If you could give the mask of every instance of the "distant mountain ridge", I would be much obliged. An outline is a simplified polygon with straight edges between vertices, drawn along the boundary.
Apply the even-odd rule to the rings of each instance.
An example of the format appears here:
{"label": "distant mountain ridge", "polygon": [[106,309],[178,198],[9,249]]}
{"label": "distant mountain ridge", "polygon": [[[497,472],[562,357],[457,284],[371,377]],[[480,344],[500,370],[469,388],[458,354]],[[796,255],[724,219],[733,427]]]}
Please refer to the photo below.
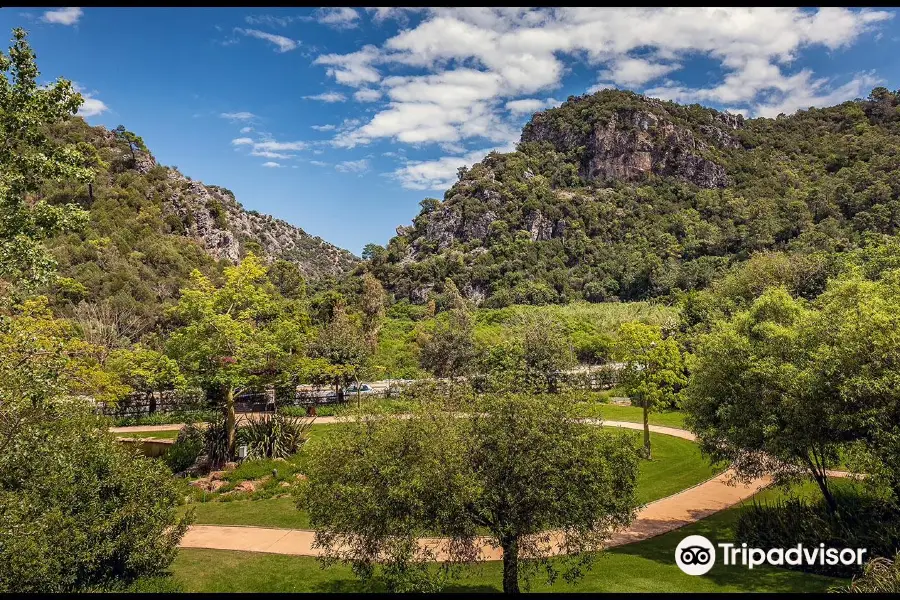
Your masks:
{"label": "distant mountain ridge", "polygon": [[64,183],[48,183],[42,193],[53,203],[77,202],[89,211],[90,221],[85,231],[57,236],[50,244],[65,279],[57,296],[60,303],[109,300],[134,312],[159,315],[159,306],[173,298],[193,268],[212,273],[222,261],[234,263],[251,250],[269,262],[280,259],[295,264],[304,278],[311,282],[342,277],[359,263],[358,257],[280,219],[244,209],[230,190],[190,179],[173,167],[160,166],[143,143],[131,144],[124,137],[103,127],[92,127],[78,116],[54,127],[51,134],[59,140],[77,144],[83,153],[93,158],[96,176],[90,187]]}
{"label": "distant mountain ridge", "polygon": [[401,226],[385,248],[369,246],[374,271],[394,296],[420,302],[439,292],[448,276],[468,298],[491,307],[518,303],[545,304],[583,299],[594,301],[646,299],[704,287],[736,263],[763,249],[813,252],[857,245],[868,232],[896,234],[900,223],[900,93],[877,87],[867,99],[775,118],[748,119],[697,105],[685,106],[615,89],[567,99],[561,106],[532,115],[515,153],[492,153],[469,169],[460,169],[459,180],[445,192],[443,201],[428,197],[410,226]]}

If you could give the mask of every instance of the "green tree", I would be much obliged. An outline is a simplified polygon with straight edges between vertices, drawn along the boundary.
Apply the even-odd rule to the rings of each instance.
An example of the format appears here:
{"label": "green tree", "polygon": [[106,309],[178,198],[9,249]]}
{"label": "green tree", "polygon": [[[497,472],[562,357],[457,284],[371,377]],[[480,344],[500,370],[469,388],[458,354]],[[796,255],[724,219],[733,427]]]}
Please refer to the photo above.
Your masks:
{"label": "green tree", "polygon": [[320,360],[310,363],[309,367],[310,377],[315,383],[328,383],[333,386],[340,402],[344,400],[344,387],[351,382],[358,381],[369,357],[363,331],[350,318],[342,306],[337,306],[334,311],[332,320],[327,326],[321,329],[310,350],[311,356]]}
{"label": "green tree", "polygon": [[177,360],[180,368],[190,382],[206,390],[221,390],[228,437],[228,456],[233,455],[235,432],[235,415],[234,398],[244,390],[261,387],[275,382],[288,361],[303,351],[304,339],[299,325],[281,318],[281,308],[276,293],[266,278],[266,269],[255,255],[249,254],[241,263],[224,269],[224,284],[218,288],[197,270],[192,274],[190,286],[183,290],[177,304],[173,307],[172,315],[181,325],[171,333],[168,343],[168,354]]}
{"label": "green tree", "polygon": [[420,353],[420,365],[438,377],[455,377],[468,375],[473,367],[476,354],[474,336],[474,325],[472,317],[465,302],[452,281],[448,280],[446,294],[449,298],[450,309],[446,314],[438,316],[432,321],[433,327],[430,331],[423,331],[418,337],[417,342]]}
{"label": "green tree", "polygon": [[559,377],[567,369],[571,368],[576,363],[571,341],[565,329],[560,322],[543,313],[535,313],[525,320],[521,332],[526,384],[532,391],[555,393],[559,391]]}
{"label": "green tree", "polygon": [[[701,337],[692,366],[692,376],[683,405],[687,413],[686,423],[698,436],[701,448],[714,459],[730,461],[741,476],[748,479],[770,473],[782,484],[806,473],[816,481],[831,511],[837,510],[837,503],[828,485],[826,470],[838,464],[842,447],[862,435],[867,426],[875,423],[880,412],[878,396],[865,398],[858,393],[877,392],[877,387],[867,387],[866,369],[850,357],[877,358],[859,345],[862,340],[850,332],[847,321],[828,319],[802,301],[793,299],[783,288],[772,288],[732,319],[718,323],[712,332]],[[854,351],[841,350],[842,340],[828,333],[828,329],[848,334]],[[851,309],[870,313],[875,306],[863,304]],[[887,343],[890,338],[882,335],[878,338]],[[866,330],[874,333],[871,321]]]}
{"label": "green tree", "polygon": [[363,281],[363,292],[361,300],[361,306],[363,317],[362,326],[366,344],[370,353],[374,355],[378,342],[378,336],[383,320],[385,311],[384,302],[384,291],[379,281],[370,273],[365,273]]}
{"label": "green tree", "polygon": [[672,407],[677,406],[683,386],[687,383],[684,360],[677,342],[674,338],[663,338],[661,326],[632,322],[622,324],[618,332],[616,344],[616,354],[623,365],[620,380],[621,387],[631,396],[637,398],[643,410],[644,436],[644,445],[647,458],[651,458],[651,447],[649,425],[649,413],[663,406]]}
{"label": "green tree", "polygon": [[156,394],[168,390],[184,388],[186,382],[178,367],[178,363],[174,360],[155,350],[138,345],[133,348],[114,350],[107,359],[107,368],[118,375],[120,381],[136,392],[142,393],[149,402],[149,412],[153,413],[156,409]]}
{"label": "green tree", "polygon": [[136,157],[135,151],[139,150],[147,152],[148,150],[142,138],[130,131],[126,130],[123,125],[119,125],[116,129],[113,130],[117,141],[127,144],[132,156],[132,160],[135,161]]}
{"label": "green tree", "polygon": [[12,283],[20,291],[49,281],[54,274],[55,262],[43,246],[43,241],[57,232],[83,225],[88,215],[74,204],[52,205],[36,194],[47,180],[71,180],[87,183],[93,176],[92,170],[85,166],[88,159],[72,144],[55,144],[47,136],[47,127],[71,117],[83,102],[81,95],[75,92],[70,81],[61,78],[49,86],[39,86],[37,81],[39,74],[35,61],[35,55],[27,42],[25,30],[17,28],[13,30],[13,44],[6,55],[0,52],[0,132],[0,213],[0,277]]}
{"label": "green tree", "polygon": [[285,298],[296,300],[304,299],[306,294],[306,284],[300,269],[296,263],[280,259],[273,262],[268,271],[268,278]]}
{"label": "green tree", "polygon": [[101,349],[78,338],[72,323],[54,318],[43,296],[25,301],[8,314],[0,315],[0,592],[65,592],[120,588],[138,578],[163,574],[171,563],[189,519],[179,516],[177,503],[180,493],[169,472],[160,463],[134,455],[107,432],[104,420],[93,415],[87,396],[109,402],[128,390],[100,366]]}
{"label": "green tree", "polygon": [[[309,511],[311,524],[316,530],[316,543],[325,550],[325,561],[346,560],[361,578],[371,577],[378,563],[396,591],[425,586],[433,590],[455,573],[455,565],[479,558],[482,531],[486,531],[492,545],[503,549],[503,591],[518,592],[521,578],[527,583],[540,568],[552,581],[561,571],[567,579],[578,579],[615,528],[627,526],[635,515],[635,487],[638,468],[635,447],[626,434],[610,432],[579,422],[559,399],[504,395],[486,397],[482,412],[476,416],[443,410],[437,402],[426,402],[407,420],[371,417],[353,423],[354,435],[331,440],[312,458],[300,504]],[[446,536],[450,541],[440,547],[417,545],[418,536]],[[547,560],[552,548],[563,548],[568,555],[552,562]],[[427,561],[441,559],[437,572],[430,570]]]}

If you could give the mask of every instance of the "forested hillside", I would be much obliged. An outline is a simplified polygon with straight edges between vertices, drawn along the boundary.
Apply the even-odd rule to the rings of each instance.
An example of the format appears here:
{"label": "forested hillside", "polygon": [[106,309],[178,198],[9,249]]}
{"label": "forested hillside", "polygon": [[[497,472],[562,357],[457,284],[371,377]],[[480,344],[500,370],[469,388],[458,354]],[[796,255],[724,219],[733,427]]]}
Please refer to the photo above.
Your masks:
{"label": "forested hillside", "polygon": [[50,136],[58,142],[77,144],[81,151],[92,158],[95,177],[89,185],[72,181],[46,184],[39,195],[55,206],[73,202],[88,210],[90,219],[86,227],[51,239],[48,243],[59,265],[59,275],[63,278],[52,291],[57,306],[66,314],[82,303],[108,302],[112,308],[151,322],[160,316],[163,304],[175,297],[194,267],[209,275],[221,271],[222,266],[234,263],[251,251],[277,263],[276,269],[314,282],[334,278],[350,270],[358,261],[353,255],[276,218],[243,209],[229,189],[205,184],[182,175],[176,168],[158,165],[140,137],[122,128],[110,131],[102,127],[91,127],[77,116],[53,126]]}
{"label": "forested hillside", "polygon": [[411,226],[401,227],[386,248],[370,245],[365,252],[381,282],[397,297],[423,303],[449,276],[466,297],[494,308],[516,303],[545,304],[585,299],[591,302],[646,299],[704,287],[759,250],[782,250],[800,254],[860,247],[867,233],[896,234],[900,219],[900,93],[877,87],[867,99],[775,118],[746,119],[696,105],[683,106],[613,89],[570,99],[560,107],[535,114],[524,130],[516,153],[494,153],[459,174],[459,181],[446,192],[443,201],[427,197]]}

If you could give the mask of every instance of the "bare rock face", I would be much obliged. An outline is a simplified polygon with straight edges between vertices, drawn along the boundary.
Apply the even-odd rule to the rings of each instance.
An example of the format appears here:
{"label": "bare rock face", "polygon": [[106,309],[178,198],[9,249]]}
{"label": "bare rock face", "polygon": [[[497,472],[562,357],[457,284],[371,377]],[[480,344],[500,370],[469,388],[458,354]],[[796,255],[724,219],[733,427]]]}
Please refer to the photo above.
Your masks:
{"label": "bare rock face", "polygon": [[699,125],[696,131],[674,123],[659,100],[646,99],[647,110],[631,108],[617,109],[606,121],[598,121],[586,135],[575,130],[559,128],[548,115],[551,111],[536,114],[522,136],[522,141],[550,141],[559,151],[568,152],[581,147],[585,148],[582,158],[581,175],[588,180],[611,179],[630,182],[641,181],[651,174],[682,179],[704,188],[726,187],[729,182],[725,169],[709,157],[711,148],[725,150],[741,148],[741,143],[730,132],[743,126],[743,116],[714,112],[712,124]]}
{"label": "bare rock face", "polygon": [[268,258],[282,258],[296,263],[305,277],[312,279],[328,276],[336,276],[352,268],[358,260],[350,253],[336,247],[315,236],[311,236],[301,229],[274,217],[244,210],[229,191],[215,186],[208,186],[198,181],[191,181],[176,170],[169,169],[167,175],[170,192],[164,203],[164,212],[177,216],[184,226],[186,234],[198,241],[210,255],[218,259],[239,260],[243,246],[249,242],[257,242]]}

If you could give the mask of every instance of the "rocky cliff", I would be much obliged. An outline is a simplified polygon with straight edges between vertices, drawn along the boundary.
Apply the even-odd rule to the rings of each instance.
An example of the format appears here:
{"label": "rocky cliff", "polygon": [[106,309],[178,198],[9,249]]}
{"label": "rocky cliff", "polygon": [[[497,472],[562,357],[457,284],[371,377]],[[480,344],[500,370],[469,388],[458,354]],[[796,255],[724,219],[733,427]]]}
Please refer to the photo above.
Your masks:
{"label": "rocky cliff", "polygon": [[420,302],[437,293],[448,276],[470,299],[493,306],[521,303],[564,302],[575,299],[595,301],[643,299],[703,287],[755,251],[801,247],[815,249],[853,246],[868,232],[893,234],[900,225],[900,188],[896,174],[900,169],[900,94],[879,87],[869,98],[827,108],[802,111],[788,117],[747,119],[698,105],[685,106],[614,89],[569,99],[559,107],[534,114],[523,130],[516,152],[492,154],[465,170],[440,200],[427,198],[410,226],[401,226],[386,248],[373,253],[372,266],[386,287],[398,297]]}
{"label": "rocky cliff", "polygon": [[155,170],[164,169],[166,181],[162,209],[170,224],[174,223],[171,217],[175,217],[182,225],[173,229],[197,241],[209,255],[216,259],[238,260],[246,248],[260,250],[266,259],[283,259],[296,263],[305,277],[309,279],[340,275],[352,269],[360,260],[354,255],[325,241],[321,237],[308,235],[303,229],[271,216],[244,209],[230,190],[191,179],[175,169],[158,165],[152,154],[138,150],[130,162],[130,150],[116,146],[114,133],[98,126],[98,135],[110,143],[126,166],[145,176]]}

